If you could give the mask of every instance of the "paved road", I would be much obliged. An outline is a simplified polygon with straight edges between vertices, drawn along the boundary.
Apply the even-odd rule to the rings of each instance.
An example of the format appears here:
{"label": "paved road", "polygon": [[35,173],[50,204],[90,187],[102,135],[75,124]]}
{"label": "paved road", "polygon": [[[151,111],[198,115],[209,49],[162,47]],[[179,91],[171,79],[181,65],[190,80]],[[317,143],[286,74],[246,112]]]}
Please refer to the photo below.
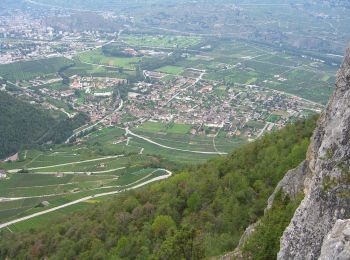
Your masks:
{"label": "paved road", "polygon": [[134,186],[123,190],[110,192],[103,193],[95,195],[89,196],[70,202],[63,205],[46,210],[36,213],[30,215],[25,217],[20,218],[10,221],[6,223],[0,224],[0,229],[2,229],[10,226],[14,224],[34,218],[52,212],[56,211],[60,209],[68,207],[85,201],[95,198],[106,196],[113,195],[124,192],[130,190],[136,189],[140,187],[144,186],[150,183],[166,179],[172,176],[172,172],[168,170],[164,169],[158,169],[153,172],[153,173],[159,171],[163,171],[167,173],[166,175],[159,176]]}
{"label": "paved road", "polygon": [[198,76],[200,77],[196,78],[195,82],[187,87],[183,89],[182,89],[177,93],[169,99],[165,105],[169,104],[170,102],[182,93],[186,91],[189,88],[195,86],[198,82],[202,80],[202,79],[205,74],[205,72],[203,72]]}
{"label": "paved road", "polygon": [[[100,161],[104,160],[118,158],[126,156],[124,155],[117,155],[115,156],[109,156],[93,159],[81,161],[68,163],[54,165],[38,167],[28,168],[28,170],[38,170],[42,169],[53,168],[58,167],[71,165],[80,164],[88,162]],[[14,169],[7,171],[10,173],[16,173],[22,170],[20,169]]]}
{"label": "paved road", "polygon": [[216,152],[219,153],[221,152],[217,149],[217,148],[216,144],[215,139],[219,134],[222,128],[219,128],[219,129],[213,138],[212,143],[213,141],[213,146]]}
{"label": "paved road", "polygon": [[264,127],[257,136],[256,139],[258,139],[263,135],[266,130],[271,124],[274,125],[273,123],[269,122],[267,122]]}
{"label": "paved road", "polygon": [[110,114],[107,115],[100,120],[98,121],[94,124],[82,129],[82,130],[79,131],[75,133],[71,136],[65,141],[66,144],[69,143],[72,138],[79,135],[81,133],[85,131],[87,131],[91,129],[96,126],[109,117],[113,114],[119,111],[123,108],[124,101],[121,98],[121,102],[119,106],[119,107]]}
{"label": "paved road", "polygon": [[[61,172],[60,170],[60,173],[66,174],[70,175],[68,174],[87,174],[85,173],[93,174],[97,174],[108,173],[117,171],[122,170],[127,168],[125,167],[118,167],[120,168],[109,169],[111,170],[97,171],[90,171],[86,172],[88,171],[81,172],[77,171],[71,172]],[[38,174],[52,174],[55,172],[35,172]]]}
{"label": "paved road", "polygon": [[211,152],[199,151],[182,149],[166,146],[151,140],[148,138],[134,133],[127,128],[125,130],[127,135],[131,135],[138,138],[153,144],[155,145],[166,149],[179,151],[184,152],[195,153],[200,154],[217,155],[227,155],[227,153],[223,152]]}

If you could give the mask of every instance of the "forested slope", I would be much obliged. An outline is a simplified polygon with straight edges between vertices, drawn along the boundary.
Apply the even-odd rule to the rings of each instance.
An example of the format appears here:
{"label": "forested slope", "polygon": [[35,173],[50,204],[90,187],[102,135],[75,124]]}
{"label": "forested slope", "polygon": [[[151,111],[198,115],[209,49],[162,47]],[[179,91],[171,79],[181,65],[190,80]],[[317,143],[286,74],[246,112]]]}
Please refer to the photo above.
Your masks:
{"label": "forested slope", "polygon": [[[304,160],[310,137],[314,129],[316,118],[287,126],[282,130],[268,135],[235,151],[230,156],[213,159],[202,165],[185,170],[170,179],[139,190],[123,194],[98,205],[91,211],[70,215],[41,229],[19,234],[13,234],[2,231],[0,242],[0,259],[43,259],[47,257],[51,259],[202,259],[209,256],[215,256],[234,249],[246,227],[262,216],[267,199],[278,182],[288,170],[295,167]],[[273,244],[276,236],[266,236]],[[282,229],[277,227],[276,233]]]}
{"label": "forested slope", "polygon": [[87,116],[81,114],[72,120],[63,118],[59,119],[55,119],[49,112],[17,99],[1,91],[0,96],[0,159],[17,152],[22,146],[30,146],[44,143],[50,141],[57,143],[63,142],[68,137],[72,134],[73,129],[78,127],[87,121]]}

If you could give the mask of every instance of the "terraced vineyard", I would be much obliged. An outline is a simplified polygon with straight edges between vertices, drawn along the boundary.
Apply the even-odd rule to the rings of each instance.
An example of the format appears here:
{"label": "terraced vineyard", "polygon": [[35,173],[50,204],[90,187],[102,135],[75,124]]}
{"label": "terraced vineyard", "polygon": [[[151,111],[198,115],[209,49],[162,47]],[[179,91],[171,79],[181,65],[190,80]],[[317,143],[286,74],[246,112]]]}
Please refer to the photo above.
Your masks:
{"label": "terraced vineyard", "polygon": [[[159,178],[166,178],[168,173],[164,170],[155,168],[149,162],[157,159],[146,155],[130,154],[125,154],[104,156],[98,155],[91,149],[85,146],[75,148],[67,146],[48,151],[36,151],[38,150],[25,151],[20,154],[21,159],[17,162],[13,163],[8,163],[3,165],[8,171],[9,175],[7,179],[0,182],[0,223],[5,223],[9,221],[52,209],[56,207],[61,207],[65,205],[89,196],[98,197],[106,193],[116,193],[150,182],[155,181]],[[99,202],[101,198],[97,198],[94,200],[88,199],[81,204],[75,204],[69,207],[71,211],[92,205]],[[67,210],[63,208],[49,214],[54,218],[56,214],[61,214],[61,211]],[[18,228],[17,224],[10,227],[15,229]],[[18,225],[25,227],[25,222]],[[102,135],[100,140],[104,139]]]}
{"label": "terraced vineyard", "polygon": [[[57,146],[53,149],[45,150],[24,150],[19,155],[21,159],[16,162],[2,164],[2,168],[6,169],[9,174],[9,178],[0,182],[0,197],[2,201],[0,205],[0,224],[11,220],[63,205],[88,196],[96,196],[101,193],[121,191],[167,174],[166,170],[157,170],[163,166],[172,168],[174,164],[181,165],[196,164],[218,155],[227,153],[245,141],[237,139],[229,139],[224,136],[207,137],[193,136],[189,133],[191,127],[183,124],[174,124],[170,127],[165,124],[149,122],[131,130],[117,126],[102,129],[84,137],[82,144],[73,146],[69,145]],[[92,206],[94,203],[83,202],[84,207]],[[74,205],[71,209],[83,207]],[[18,224],[22,226],[26,224]]]}

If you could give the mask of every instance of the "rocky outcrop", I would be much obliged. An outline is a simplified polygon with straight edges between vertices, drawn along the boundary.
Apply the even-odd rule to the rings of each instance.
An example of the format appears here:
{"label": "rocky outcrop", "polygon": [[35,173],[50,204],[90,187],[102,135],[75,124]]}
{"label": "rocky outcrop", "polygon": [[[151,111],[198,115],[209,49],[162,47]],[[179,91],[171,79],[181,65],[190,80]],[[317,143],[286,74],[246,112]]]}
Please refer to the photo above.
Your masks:
{"label": "rocky outcrop", "polygon": [[227,253],[226,255],[222,256],[219,258],[217,259],[224,260],[244,260],[245,258],[242,253],[242,247],[243,247],[245,242],[249,239],[252,234],[253,234],[260,223],[260,221],[256,222],[247,227],[245,231],[241,237],[238,245],[233,252]]}
{"label": "rocky outcrop", "polygon": [[350,220],[338,220],[332,229],[329,233],[324,240],[321,251],[321,255],[319,260],[331,260],[329,259],[338,260],[346,260],[350,259]]}
{"label": "rocky outcrop", "polygon": [[287,172],[284,177],[278,184],[275,189],[273,193],[269,198],[268,200],[268,204],[265,210],[265,213],[272,208],[274,200],[277,194],[282,190],[282,194],[283,196],[287,196],[292,199],[295,199],[297,195],[303,192],[305,179],[307,174],[308,168],[308,163],[307,161],[303,161],[298,167]]}
{"label": "rocky outcrop", "polygon": [[308,151],[306,166],[300,174],[300,176],[305,176],[304,185],[304,189],[305,197],[284,233],[281,239],[281,248],[277,259],[316,259],[320,257],[322,244],[324,239],[339,219],[346,219],[350,218],[350,108],[350,45],[342,66],[337,75],[337,79],[335,91],[331,98],[326,110],[321,116]]}

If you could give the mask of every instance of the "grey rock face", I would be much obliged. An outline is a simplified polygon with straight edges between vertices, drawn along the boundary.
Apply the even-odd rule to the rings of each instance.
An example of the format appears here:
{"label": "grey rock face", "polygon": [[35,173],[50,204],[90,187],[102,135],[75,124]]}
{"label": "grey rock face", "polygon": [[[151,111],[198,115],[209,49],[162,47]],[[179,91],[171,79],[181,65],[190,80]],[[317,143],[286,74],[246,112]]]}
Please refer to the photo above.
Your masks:
{"label": "grey rock face", "polygon": [[346,219],[350,218],[350,195],[345,194],[350,191],[349,183],[344,181],[344,174],[350,175],[349,167],[350,163],[350,44],[343,63],[343,64],[337,75],[337,79],[335,91],[325,111],[321,116],[317,128],[314,133],[307,157],[308,168],[303,170],[306,176],[304,183],[304,187],[305,197],[284,233],[281,239],[281,248],[277,259],[316,259],[320,256],[322,243],[324,238],[332,228],[338,219]]}
{"label": "grey rock face", "polygon": [[281,194],[289,196],[291,199],[295,199],[295,198],[299,193],[303,191],[305,179],[308,171],[308,163],[307,161],[303,161],[298,167],[287,172],[284,177],[278,184],[275,189],[273,193],[269,198],[267,207],[265,209],[265,213],[272,208],[275,197],[280,190],[284,192]]}
{"label": "grey rock face", "polygon": [[350,260],[350,220],[338,220],[332,229],[329,233],[324,240],[321,251],[321,255],[319,260],[331,260],[329,259],[338,260]]}
{"label": "grey rock face", "polygon": [[248,227],[246,229],[244,233],[241,237],[238,245],[234,251],[227,254],[219,258],[221,260],[248,260],[244,258],[241,250],[244,244],[255,231],[257,227],[260,223],[260,221],[257,222],[252,224]]}

